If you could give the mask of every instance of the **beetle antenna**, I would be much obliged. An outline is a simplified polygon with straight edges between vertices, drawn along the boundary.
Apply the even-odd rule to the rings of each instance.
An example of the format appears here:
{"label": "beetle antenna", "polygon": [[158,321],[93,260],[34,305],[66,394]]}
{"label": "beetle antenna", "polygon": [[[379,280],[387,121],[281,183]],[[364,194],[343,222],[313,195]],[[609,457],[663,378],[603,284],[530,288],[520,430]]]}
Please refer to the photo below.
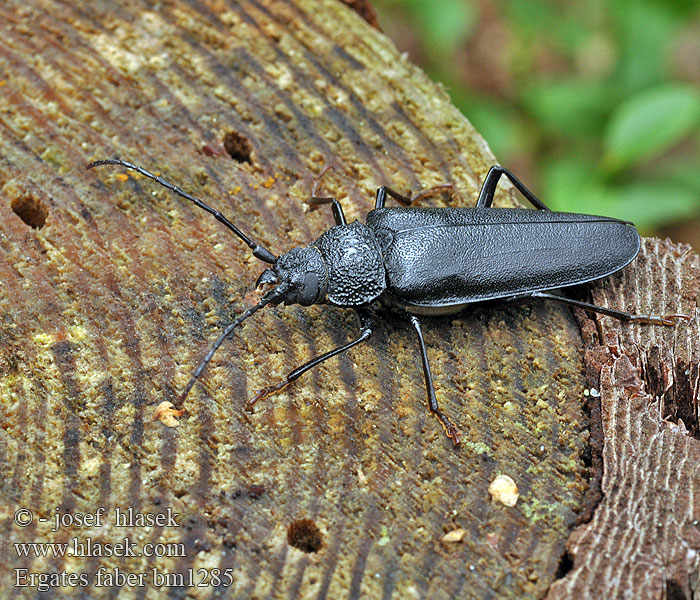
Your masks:
{"label": "beetle antenna", "polygon": [[199,199],[191,195],[175,185],[137,165],[131,163],[120,159],[105,159],[92,162],[86,166],[87,169],[106,164],[115,165],[119,165],[135,171],[146,177],[151,179],[180,196],[192,202],[197,206],[208,212],[227,227],[248,245],[255,257],[270,264],[274,264],[278,258],[271,252],[251,239],[232,223],[221,213],[217,210],[211,207]]}
{"label": "beetle antenna", "polygon": [[282,283],[265,294],[262,298],[259,303],[245,310],[239,317],[229,324],[216,340],[211,348],[194,372],[184,390],[175,404],[176,408],[180,408],[191,390],[196,383],[216,352],[233,330],[249,317],[268,304],[272,303],[276,304],[283,300],[289,288],[289,284]]}

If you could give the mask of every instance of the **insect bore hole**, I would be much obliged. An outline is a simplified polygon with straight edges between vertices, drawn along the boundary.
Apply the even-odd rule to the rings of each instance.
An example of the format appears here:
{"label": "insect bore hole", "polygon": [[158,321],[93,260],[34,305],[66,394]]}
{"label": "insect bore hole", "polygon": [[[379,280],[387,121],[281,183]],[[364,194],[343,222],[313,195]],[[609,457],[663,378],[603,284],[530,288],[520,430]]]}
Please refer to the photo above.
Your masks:
{"label": "insect bore hole", "polygon": [[560,559],[556,573],[556,578],[560,579],[564,577],[573,569],[574,565],[573,560],[570,554],[566,550]]}
{"label": "insect bore hole", "polygon": [[48,208],[45,203],[34,196],[30,195],[22,195],[15,198],[11,201],[11,208],[16,215],[27,225],[35,229],[40,229],[45,225],[48,214]]}
{"label": "insect bore hole", "polygon": [[289,544],[294,547],[307,553],[313,553],[319,551],[322,546],[322,533],[312,519],[300,519],[294,521],[288,526],[287,533],[287,539]]}
{"label": "insect bore hole", "polygon": [[238,162],[243,162],[252,163],[251,159],[252,147],[249,140],[236,131],[229,131],[224,138],[224,147],[229,156]]}

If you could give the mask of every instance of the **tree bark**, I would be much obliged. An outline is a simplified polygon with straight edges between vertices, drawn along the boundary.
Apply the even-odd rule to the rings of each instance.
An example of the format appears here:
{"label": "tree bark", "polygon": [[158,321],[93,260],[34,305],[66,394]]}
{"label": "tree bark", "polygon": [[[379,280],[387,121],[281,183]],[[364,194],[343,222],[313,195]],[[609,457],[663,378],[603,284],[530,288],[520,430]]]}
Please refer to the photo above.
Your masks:
{"label": "tree bark", "polygon": [[[581,597],[599,589],[649,598],[697,593],[698,393],[698,257],[689,251],[650,240],[636,266],[594,288],[594,300],[637,312],[694,314],[693,322],[669,329],[621,325],[606,318],[580,329],[568,309],[537,304],[507,309],[479,307],[454,317],[424,319],[428,350],[441,408],[462,428],[464,445],[455,450],[427,409],[420,358],[414,332],[400,316],[385,312],[371,341],[319,367],[247,414],[244,400],[294,367],[358,335],[353,313],[325,306],[265,308],[254,316],[223,345],[171,427],[158,418],[158,405],[175,399],[223,327],[260,297],[251,291],[264,264],[212,217],[154,183],[117,167],[84,171],[89,161],[117,156],[142,164],[212,205],[275,255],[309,243],[334,224],[330,209],[304,210],[315,179],[329,165],[318,192],[340,199],[349,221],[364,218],[381,183],[404,192],[452,182],[455,194],[429,200],[437,206],[472,204],[493,157],[484,141],[450,103],[445,93],[348,7],[335,0],[62,2],[49,0],[8,1],[0,10],[0,387],[2,530],[0,589],[35,598],[40,574],[63,574],[63,597],[334,598]],[[514,478],[521,497],[511,509],[491,499],[488,484],[500,473]],[[9,542],[74,543],[83,555],[22,553]],[[597,422],[604,437],[602,503],[595,500],[598,442],[588,443]],[[100,556],[94,544],[121,544],[128,537],[136,556]],[[120,528],[115,508],[165,520]],[[600,371],[602,422],[584,400]],[[517,200],[506,184],[495,203],[510,206]],[[594,517],[570,538],[573,527],[587,510]],[[444,534],[462,529],[462,541],[442,542]],[[150,550],[167,550],[177,556],[146,556]],[[226,584],[214,588],[216,569]]]}
{"label": "tree bark", "polygon": [[588,378],[600,392],[603,446],[600,497],[589,522],[576,528],[567,545],[572,570],[550,588],[547,598],[612,598],[632,596],[636,598],[697,598],[699,593],[700,505],[696,497],[700,491],[698,427],[700,379],[698,363],[700,341],[697,304],[700,292],[700,259],[688,246],[675,246],[667,240],[646,239],[637,261],[613,280],[594,287],[593,301],[611,306],[625,304],[636,312],[644,312],[648,306],[678,307],[695,318],[674,328],[622,327],[607,318],[598,323],[583,323]]}

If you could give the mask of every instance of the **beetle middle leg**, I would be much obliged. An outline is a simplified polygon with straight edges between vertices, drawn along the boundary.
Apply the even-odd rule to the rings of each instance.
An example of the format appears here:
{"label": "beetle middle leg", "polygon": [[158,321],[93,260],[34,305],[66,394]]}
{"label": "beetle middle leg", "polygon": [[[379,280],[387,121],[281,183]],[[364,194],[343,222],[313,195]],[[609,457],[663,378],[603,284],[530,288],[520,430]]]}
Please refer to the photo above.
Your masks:
{"label": "beetle middle leg", "polygon": [[360,320],[361,330],[360,334],[357,338],[350,342],[312,359],[289,373],[286,379],[276,384],[270,385],[258,391],[255,396],[246,402],[246,407],[251,410],[257,401],[277,392],[282,390],[306,372],[328,359],[342,353],[359,344],[368,340],[374,332],[374,320],[370,314],[363,310],[356,310]]}
{"label": "beetle middle leg", "polygon": [[447,437],[451,439],[456,447],[461,444],[460,431],[450,418],[439,409],[435,392],[426,349],[419,319],[416,315],[409,315],[410,320],[417,333],[420,347],[429,408],[432,413],[436,416],[444,430]]}

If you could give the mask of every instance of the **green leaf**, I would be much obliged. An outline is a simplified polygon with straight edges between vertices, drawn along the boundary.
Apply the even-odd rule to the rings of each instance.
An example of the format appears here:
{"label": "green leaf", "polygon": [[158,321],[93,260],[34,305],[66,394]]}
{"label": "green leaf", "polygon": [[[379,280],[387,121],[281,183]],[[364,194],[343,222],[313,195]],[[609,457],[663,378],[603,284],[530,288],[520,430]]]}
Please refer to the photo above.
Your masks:
{"label": "green leaf", "polygon": [[580,197],[586,208],[584,212],[633,221],[636,226],[645,233],[664,225],[697,215],[700,210],[700,203],[695,192],[681,185],[665,181],[650,181],[648,182],[637,182],[617,187],[599,186],[592,186],[584,190]]}
{"label": "green leaf", "polygon": [[618,205],[615,214],[609,215],[630,219],[642,230],[654,229],[664,225],[690,217],[697,216],[700,211],[700,200],[696,191],[671,181],[656,180],[658,181],[636,182],[621,187],[616,190],[618,197]]}
{"label": "green leaf", "polygon": [[613,18],[617,37],[619,60],[614,77],[629,90],[636,92],[655,85],[659,85],[668,78],[668,53],[670,41],[683,23],[673,8],[672,3],[661,0],[611,0],[608,6],[609,16]]}
{"label": "green leaf", "polygon": [[550,209],[569,212],[594,214],[632,221],[643,230],[648,231],[659,226],[700,214],[700,195],[697,189],[683,181],[667,177],[618,185],[611,185],[600,178],[600,173],[572,158],[555,160],[546,165],[543,171],[544,193],[540,197]]}
{"label": "green leaf", "polygon": [[595,166],[584,163],[577,157],[557,157],[544,164],[542,170],[543,192],[540,197],[551,210],[578,213],[596,213],[596,208],[591,206],[583,198],[586,194],[585,190],[597,185],[597,172]]}
{"label": "green leaf", "polygon": [[473,6],[461,0],[442,0],[433,2],[422,0],[407,0],[408,7],[418,24],[424,41],[424,49],[436,60],[444,60],[451,56],[457,46],[468,38],[476,21],[476,14]]}
{"label": "green leaf", "polygon": [[620,91],[615,84],[600,82],[572,79],[556,81],[539,81],[525,88],[522,94],[523,101],[528,109],[538,120],[543,128],[569,137],[573,136],[578,138],[587,136],[598,135],[604,124],[606,115],[612,110],[620,95]]}
{"label": "green leaf", "polygon": [[605,153],[603,164],[609,171],[616,171],[660,153],[689,134],[696,125],[700,116],[700,93],[696,89],[678,85],[666,85],[649,90],[635,96],[620,106],[612,116],[604,136]]}
{"label": "green leaf", "polygon": [[698,196],[698,201],[700,204],[700,172],[698,156],[696,155],[689,159],[690,163],[680,162],[669,167],[664,171],[667,178],[694,190]]}
{"label": "green leaf", "polygon": [[511,106],[491,99],[475,98],[451,91],[452,100],[455,104],[487,142],[498,159],[503,164],[507,164],[521,149],[522,145],[527,143],[527,138],[518,119],[517,113]]}

